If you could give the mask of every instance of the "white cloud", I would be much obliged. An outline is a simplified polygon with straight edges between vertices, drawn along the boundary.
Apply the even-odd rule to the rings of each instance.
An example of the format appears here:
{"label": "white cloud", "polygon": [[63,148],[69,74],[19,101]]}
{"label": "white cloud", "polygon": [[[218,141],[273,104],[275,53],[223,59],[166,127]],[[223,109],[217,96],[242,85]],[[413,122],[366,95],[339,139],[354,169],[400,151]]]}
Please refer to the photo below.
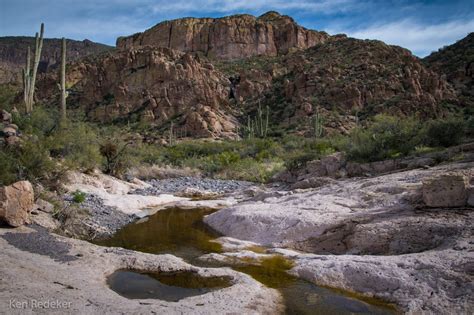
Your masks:
{"label": "white cloud", "polygon": [[251,1],[243,0],[199,0],[195,1],[183,0],[177,0],[173,1],[160,1],[152,6],[155,13],[164,12],[192,12],[201,11],[223,13],[235,12],[281,10],[302,10],[310,12],[325,13],[332,13],[346,11],[358,3],[354,0],[307,0],[299,1],[277,0],[255,0]]}
{"label": "white cloud", "polygon": [[341,29],[335,28],[327,30],[330,33],[345,33],[353,37],[363,39],[376,39],[381,40],[389,44],[398,45],[409,49],[418,56],[423,57],[447,44],[450,44],[464,37],[474,29],[474,19],[449,21],[444,23],[425,25],[410,19],[404,19],[399,21],[383,24],[374,25],[361,29]]}

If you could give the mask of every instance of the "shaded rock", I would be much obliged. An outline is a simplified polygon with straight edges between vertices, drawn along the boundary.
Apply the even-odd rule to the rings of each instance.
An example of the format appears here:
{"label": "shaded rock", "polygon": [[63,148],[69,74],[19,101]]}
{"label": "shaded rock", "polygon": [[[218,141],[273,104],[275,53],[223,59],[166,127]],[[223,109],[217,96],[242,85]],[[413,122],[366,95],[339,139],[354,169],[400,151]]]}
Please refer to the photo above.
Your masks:
{"label": "shaded rock", "polygon": [[[25,65],[26,54],[28,46],[35,47],[35,38],[23,36],[7,36],[0,38],[0,84],[17,83],[22,83],[22,70]],[[42,50],[40,62],[38,69],[38,74],[58,68],[61,58],[61,39],[51,39],[45,38]],[[112,47],[97,43],[87,40],[79,41],[67,39],[68,55],[68,62],[80,59],[86,56],[99,53],[113,49]]]}
{"label": "shaded rock", "polygon": [[448,174],[425,180],[423,183],[423,202],[429,207],[462,207],[466,205],[468,195],[467,192],[468,181],[467,177],[461,174]]}
{"label": "shaded rock", "polygon": [[300,189],[304,189],[321,187],[321,186],[333,183],[335,180],[331,178],[327,177],[313,177],[298,181],[289,187],[291,190]]}
{"label": "shaded rock", "polygon": [[8,112],[4,110],[0,111],[0,122],[2,122],[4,124],[11,124],[12,122],[12,115]]}
{"label": "shaded rock", "polygon": [[474,207],[474,186],[470,186],[467,191],[468,197],[467,201],[467,205],[471,207]]}
{"label": "shaded rock", "polygon": [[29,219],[29,214],[33,208],[34,200],[34,192],[31,183],[27,181],[20,181],[8,186],[0,187],[0,219],[12,226],[17,227],[30,222]]}

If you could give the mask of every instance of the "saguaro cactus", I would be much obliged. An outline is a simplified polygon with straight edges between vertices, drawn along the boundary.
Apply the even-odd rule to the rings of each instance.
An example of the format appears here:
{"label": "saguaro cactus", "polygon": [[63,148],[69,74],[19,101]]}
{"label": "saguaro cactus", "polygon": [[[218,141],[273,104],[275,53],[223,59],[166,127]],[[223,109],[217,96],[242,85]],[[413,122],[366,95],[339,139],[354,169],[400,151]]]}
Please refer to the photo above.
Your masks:
{"label": "saguaro cactus", "polygon": [[310,121],[312,132],[313,137],[318,138],[322,137],[324,129],[323,126],[324,121],[320,114],[318,110],[317,109],[315,113],[310,119]]}
{"label": "saguaro cactus", "polygon": [[61,61],[60,74],[60,81],[61,103],[61,120],[64,122],[66,119],[66,99],[68,95],[68,93],[66,90],[66,74],[65,76],[66,70],[66,39],[62,37]]}
{"label": "saguaro cactus", "polygon": [[245,137],[250,138],[257,137],[262,138],[266,138],[268,132],[269,122],[270,110],[268,106],[266,106],[265,113],[262,109],[260,105],[259,105],[255,119],[251,119],[248,115],[247,125],[243,129]]}
{"label": "saguaro cactus", "polygon": [[37,74],[38,67],[40,60],[43,43],[44,23],[42,23],[40,29],[40,34],[36,33],[35,38],[35,47],[33,64],[33,68],[30,70],[30,49],[28,46],[27,58],[26,63],[26,67],[23,72],[23,78],[24,98],[25,102],[26,112],[29,113],[33,110],[34,100],[35,83]]}

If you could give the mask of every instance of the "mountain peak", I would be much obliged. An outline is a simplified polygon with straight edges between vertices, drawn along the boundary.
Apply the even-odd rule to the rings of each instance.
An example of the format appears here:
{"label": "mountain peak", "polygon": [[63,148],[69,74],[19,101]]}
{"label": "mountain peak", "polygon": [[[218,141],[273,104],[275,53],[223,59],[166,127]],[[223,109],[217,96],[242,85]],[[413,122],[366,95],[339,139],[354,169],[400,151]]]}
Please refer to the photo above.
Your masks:
{"label": "mountain peak", "polygon": [[250,15],[236,15],[214,19],[210,18],[180,19],[160,23],[144,32],[125,37],[120,37],[117,41],[117,48],[122,49],[135,48],[144,46],[163,47],[185,52],[192,52],[201,53],[211,58],[228,60],[239,59],[260,55],[273,56],[284,54],[293,49],[305,49],[323,42],[329,37],[326,33],[306,29],[300,26],[290,17],[274,11],[270,11],[257,18]]}

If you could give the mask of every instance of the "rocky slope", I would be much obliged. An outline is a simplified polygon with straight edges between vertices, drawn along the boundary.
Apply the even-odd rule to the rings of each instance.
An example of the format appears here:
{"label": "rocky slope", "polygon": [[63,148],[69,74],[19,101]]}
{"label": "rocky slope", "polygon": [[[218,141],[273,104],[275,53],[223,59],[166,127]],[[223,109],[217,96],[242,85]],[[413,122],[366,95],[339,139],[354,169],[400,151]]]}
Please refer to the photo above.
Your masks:
{"label": "rocky slope", "polygon": [[[28,46],[34,50],[35,37],[0,37],[0,84],[11,83],[21,83],[21,69],[25,66],[25,62]],[[67,39],[67,56],[70,61],[76,60],[86,56],[100,53],[112,49],[112,47],[87,40],[82,41],[78,41]],[[39,73],[43,73],[57,66],[60,61],[61,39],[44,39],[42,54],[39,67]]]}
{"label": "rocky slope", "polygon": [[[67,75],[70,88],[69,104],[83,108],[90,119],[102,122],[112,122],[143,121],[159,128],[169,130],[173,122],[173,132],[182,135],[191,135],[195,137],[234,137],[237,122],[233,115],[234,110],[229,106],[228,100],[229,88],[227,79],[210,64],[201,62],[194,56],[165,48],[144,47],[136,49],[124,50],[81,61],[70,67]],[[57,81],[56,74],[51,74],[48,78],[42,81],[44,96],[51,95]]]}
{"label": "rocky slope", "polygon": [[295,48],[308,48],[325,41],[329,36],[325,33],[306,29],[296,24],[290,16],[283,16],[276,12],[269,12],[259,17],[255,17],[251,15],[237,15],[220,18],[186,18],[163,22],[142,33],[138,33],[128,37],[122,37],[117,40],[117,47],[123,49],[148,45],[159,47],[164,47],[186,52],[199,52],[209,57],[223,59],[239,59],[257,55],[273,56],[286,53]]}
{"label": "rocky slope", "polygon": [[[271,127],[274,133],[310,133],[316,114],[323,116],[325,133],[347,133],[360,121],[380,113],[399,115],[416,115],[422,118],[438,117],[447,114],[450,108],[465,104],[465,94],[471,93],[470,69],[466,71],[461,81],[442,74],[441,63],[422,61],[401,47],[387,45],[380,41],[360,40],[340,35],[333,36],[301,28],[288,17],[271,12],[259,17],[240,15],[215,19],[180,19],[161,23],[149,30],[131,37],[118,39],[119,50],[75,63],[68,69],[68,83],[70,87],[69,107],[83,108],[90,119],[103,122],[145,122],[161,135],[167,135],[172,126],[179,136],[232,138],[238,135],[239,126],[247,123],[247,117],[255,117],[258,106],[269,107]],[[57,99],[56,73],[39,83],[38,96]],[[463,60],[468,60],[470,35],[453,54],[462,58],[454,63],[465,68]]]}
{"label": "rocky slope", "polygon": [[400,47],[387,45],[379,41],[360,40],[341,36],[336,36],[311,48],[269,60],[258,58],[239,63],[220,63],[218,67],[233,77],[235,96],[238,102],[251,110],[256,107],[256,102],[269,105],[275,119],[286,128],[294,126],[301,128],[308,124],[308,118],[318,112],[326,118],[326,129],[331,130],[346,131],[355,125],[355,115],[362,119],[381,112],[399,115],[417,114],[423,117],[440,115],[445,110],[442,103],[449,102],[457,103],[456,93],[441,75],[425,67],[421,61],[407,50]]}
{"label": "rocky slope", "polygon": [[433,53],[424,59],[425,64],[430,68],[445,75],[447,79],[455,88],[462,101],[467,105],[474,106],[474,32],[452,45],[443,48],[438,51]]}

